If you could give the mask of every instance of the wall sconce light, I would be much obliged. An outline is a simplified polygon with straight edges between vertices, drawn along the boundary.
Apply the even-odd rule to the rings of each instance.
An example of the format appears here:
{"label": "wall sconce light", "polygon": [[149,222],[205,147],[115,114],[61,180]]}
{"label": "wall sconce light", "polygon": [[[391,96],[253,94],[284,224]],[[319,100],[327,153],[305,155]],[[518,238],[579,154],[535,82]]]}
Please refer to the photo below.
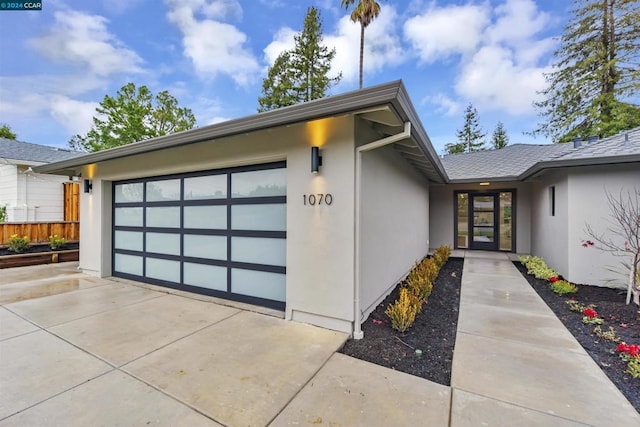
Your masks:
{"label": "wall sconce light", "polygon": [[490,184],[490,182],[480,182],[479,185],[482,186],[489,186]]}
{"label": "wall sconce light", "polygon": [[91,193],[92,191],[92,180],[85,179],[83,182],[84,188],[84,193]]}
{"label": "wall sconce light", "polygon": [[312,173],[317,174],[319,171],[320,166],[322,166],[322,156],[320,156],[319,152],[319,148],[318,146],[314,146],[312,147],[311,148],[311,169]]}

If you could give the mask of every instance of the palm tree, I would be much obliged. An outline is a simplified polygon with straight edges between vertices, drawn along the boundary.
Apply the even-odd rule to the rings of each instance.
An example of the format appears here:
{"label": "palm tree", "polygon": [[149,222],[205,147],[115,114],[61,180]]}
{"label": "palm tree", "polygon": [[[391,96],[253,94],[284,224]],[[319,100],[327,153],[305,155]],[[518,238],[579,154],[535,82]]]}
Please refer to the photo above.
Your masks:
{"label": "palm tree", "polygon": [[[359,84],[360,90],[363,86],[363,70],[364,48],[364,36],[365,28],[380,14],[380,5],[374,0],[359,0],[358,4],[355,7],[350,16],[352,22],[360,24],[360,52],[359,75]],[[351,5],[355,3],[355,0],[341,0],[341,5],[348,9]]]}

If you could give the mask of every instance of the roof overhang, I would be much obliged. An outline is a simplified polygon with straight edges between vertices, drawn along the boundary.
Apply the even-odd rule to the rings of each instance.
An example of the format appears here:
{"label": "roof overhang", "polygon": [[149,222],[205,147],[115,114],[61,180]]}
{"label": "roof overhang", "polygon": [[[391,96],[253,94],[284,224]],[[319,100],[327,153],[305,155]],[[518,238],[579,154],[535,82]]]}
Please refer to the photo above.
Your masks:
{"label": "roof overhang", "polygon": [[520,175],[517,179],[523,181],[534,177],[546,170],[571,167],[608,165],[630,163],[640,163],[640,154],[629,154],[625,155],[611,156],[588,158],[556,160],[543,161],[536,163]]}
{"label": "roof overhang", "polygon": [[249,133],[276,127],[347,114],[365,113],[371,118],[378,114],[373,111],[377,107],[388,106],[403,121],[411,123],[412,140],[424,158],[424,162],[431,165],[431,172],[429,178],[441,182],[448,182],[446,173],[424,129],[410,100],[402,81],[396,81],[339,95],[332,96],[224,122],[186,131],[134,143],[36,167],[35,172],[65,175],[76,175],[78,169],[83,166],[176,147]]}

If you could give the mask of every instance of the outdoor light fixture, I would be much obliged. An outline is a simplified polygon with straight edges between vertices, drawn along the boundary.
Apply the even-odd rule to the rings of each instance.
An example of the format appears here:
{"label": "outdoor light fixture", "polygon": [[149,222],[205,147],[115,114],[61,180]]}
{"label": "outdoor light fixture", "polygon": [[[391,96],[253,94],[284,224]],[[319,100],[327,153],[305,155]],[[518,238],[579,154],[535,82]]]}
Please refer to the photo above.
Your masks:
{"label": "outdoor light fixture", "polygon": [[312,147],[311,148],[311,169],[312,173],[317,174],[319,171],[320,166],[322,166],[322,156],[320,156],[319,152],[319,148],[318,146],[314,146]]}
{"label": "outdoor light fixture", "polygon": [[488,186],[491,184],[488,182],[480,182],[479,185],[482,186]]}
{"label": "outdoor light fixture", "polygon": [[84,182],[84,193],[91,193],[92,191],[92,181],[87,179],[85,179]]}

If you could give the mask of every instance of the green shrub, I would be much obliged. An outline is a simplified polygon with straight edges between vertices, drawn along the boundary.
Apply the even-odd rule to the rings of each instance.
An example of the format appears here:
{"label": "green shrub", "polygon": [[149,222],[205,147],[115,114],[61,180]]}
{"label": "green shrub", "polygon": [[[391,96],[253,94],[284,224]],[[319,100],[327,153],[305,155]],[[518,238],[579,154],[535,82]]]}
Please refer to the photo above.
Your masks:
{"label": "green shrub", "polygon": [[64,237],[60,237],[56,235],[52,235],[54,236],[49,236],[49,238],[50,246],[52,250],[56,250],[62,248],[66,245],[67,241]]}
{"label": "green shrub", "polygon": [[451,249],[449,246],[443,245],[436,249],[433,254],[432,259],[434,259],[438,267],[438,269],[442,267],[447,261],[451,253]]}
{"label": "green shrub", "polygon": [[0,223],[2,223],[6,221],[7,217],[7,209],[6,205],[2,205],[4,206],[0,206]]}
{"label": "green shrub", "polygon": [[627,368],[626,372],[630,374],[633,378],[640,379],[640,357],[634,357],[636,358],[631,358],[628,362]]}
{"label": "green shrub", "polygon": [[29,246],[30,242],[29,238],[27,236],[19,237],[16,233],[10,236],[8,243],[8,250],[17,253],[21,253]]}
{"label": "green shrub", "polygon": [[542,279],[547,280],[551,277],[560,275],[558,273],[549,267],[547,265],[543,259],[539,257],[529,257],[525,256],[520,258],[521,263],[527,268],[527,273],[533,275],[538,279]]}
{"label": "green shrub", "polygon": [[601,330],[603,329],[599,325],[594,328],[594,332],[596,336],[605,340],[617,343],[620,342],[620,338],[617,335],[613,327],[611,326],[610,325],[608,331]]}
{"label": "green shrub", "polygon": [[404,287],[400,289],[400,294],[398,300],[391,304],[386,308],[385,313],[391,319],[392,327],[400,332],[405,332],[413,323],[420,307],[417,304],[416,298],[412,296],[411,291],[407,288]]}
{"label": "green shrub", "polygon": [[567,281],[563,280],[557,280],[559,281],[552,282],[550,286],[552,291],[557,294],[562,295],[573,293],[575,293],[579,290],[577,286]]}

